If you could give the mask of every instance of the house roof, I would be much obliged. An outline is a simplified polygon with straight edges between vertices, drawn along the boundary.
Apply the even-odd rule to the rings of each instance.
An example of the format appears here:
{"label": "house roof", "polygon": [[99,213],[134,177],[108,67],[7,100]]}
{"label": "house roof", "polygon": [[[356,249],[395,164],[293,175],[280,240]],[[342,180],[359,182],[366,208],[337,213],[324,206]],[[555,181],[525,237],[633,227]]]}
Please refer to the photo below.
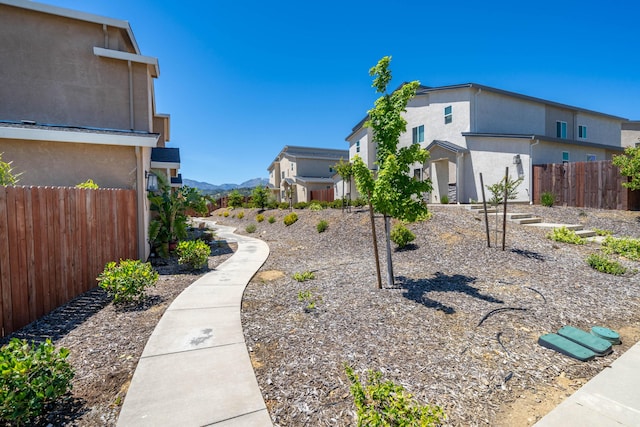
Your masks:
{"label": "house roof", "polygon": [[159,67],[157,58],[149,57],[141,55],[141,52],[128,21],[111,18],[84,12],[35,2],[26,0],[0,0],[0,4],[44,13],[87,22],[119,28],[126,32],[134,49],[134,54],[117,50],[98,48],[94,48],[94,53],[98,56],[103,56],[117,59],[130,60],[137,62],[145,63],[151,67],[154,77],[159,77]]}
{"label": "house roof", "polygon": [[327,177],[312,177],[296,176],[296,181],[300,181],[302,183],[322,183],[333,184],[334,182],[333,178]]}
{"label": "house roof", "polygon": [[267,169],[269,172],[274,168],[275,164],[285,157],[295,159],[300,158],[322,160],[332,160],[339,161],[341,158],[346,159],[350,158],[348,150],[341,149],[323,148],[314,147],[292,146],[286,145],[276,157]]}
{"label": "house roof", "polygon": [[441,147],[450,151],[457,153],[465,153],[470,151],[466,148],[450,142],[442,140],[433,140],[425,149],[430,150],[436,146]]}
{"label": "house roof", "polygon": [[480,133],[464,132],[461,134],[465,137],[496,138],[514,138],[534,140],[539,140],[572,145],[610,150],[623,152],[625,147],[610,145],[574,140],[549,137],[544,135],[528,134],[510,134],[488,133]]}
{"label": "house roof", "polygon": [[159,138],[159,134],[140,131],[126,131],[114,129],[107,129],[88,127],[56,125],[31,122],[22,122],[0,121],[0,139],[10,139],[40,141],[79,143],[110,145],[133,146],[155,147]]}
{"label": "house roof", "polygon": [[161,148],[153,147],[151,154],[151,162],[172,163],[180,163],[180,152],[179,148]]}

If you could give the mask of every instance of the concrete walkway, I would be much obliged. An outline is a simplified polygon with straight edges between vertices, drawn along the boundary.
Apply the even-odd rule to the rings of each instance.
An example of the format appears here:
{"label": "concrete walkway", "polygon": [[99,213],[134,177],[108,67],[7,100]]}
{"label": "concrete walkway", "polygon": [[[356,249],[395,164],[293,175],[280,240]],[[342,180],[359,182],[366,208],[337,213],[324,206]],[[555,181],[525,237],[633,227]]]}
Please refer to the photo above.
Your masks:
{"label": "concrete walkway", "polygon": [[535,427],[603,427],[640,426],[640,341],[632,347],[612,363],[610,367],[606,368],[588,382],[538,422]]}
{"label": "concrete walkway", "polygon": [[225,262],[193,283],[176,298],[164,314],[147,343],[130,384],[118,421],[118,426],[233,426],[254,427],[273,426],[256,380],[244,339],[240,316],[241,300],[246,285],[267,259],[269,252],[268,244],[260,240],[233,234],[234,229],[208,222],[208,226],[215,229],[219,238],[238,242],[238,248],[235,254]]}

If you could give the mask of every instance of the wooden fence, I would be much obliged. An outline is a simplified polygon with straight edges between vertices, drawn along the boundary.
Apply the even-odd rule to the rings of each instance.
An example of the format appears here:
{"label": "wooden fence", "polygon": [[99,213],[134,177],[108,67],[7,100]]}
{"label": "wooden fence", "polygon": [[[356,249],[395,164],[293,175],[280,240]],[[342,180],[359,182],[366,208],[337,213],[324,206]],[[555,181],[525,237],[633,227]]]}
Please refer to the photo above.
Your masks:
{"label": "wooden fence", "polygon": [[310,200],[312,201],[334,202],[334,191],[333,187],[328,189],[316,190],[311,190],[310,193]]}
{"label": "wooden fence", "polygon": [[551,192],[555,197],[555,205],[562,205],[603,209],[635,210],[640,208],[640,192],[628,190],[620,185],[629,179],[620,175],[619,170],[611,161],[598,161],[594,162],[580,162],[556,164],[533,165],[533,202],[539,205],[542,192]]}
{"label": "wooden fence", "polygon": [[108,261],[130,258],[138,259],[136,190],[104,189],[93,190],[61,187],[0,187],[0,317],[1,335],[5,336],[39,318],[97,285],[96,278]]}

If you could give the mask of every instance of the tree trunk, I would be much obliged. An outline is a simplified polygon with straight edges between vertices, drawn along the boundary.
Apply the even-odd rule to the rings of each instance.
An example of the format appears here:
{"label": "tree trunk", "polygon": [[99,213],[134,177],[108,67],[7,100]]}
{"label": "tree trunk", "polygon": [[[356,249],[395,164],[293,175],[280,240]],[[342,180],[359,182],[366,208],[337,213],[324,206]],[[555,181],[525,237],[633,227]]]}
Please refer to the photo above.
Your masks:
{"label": "tree trunk", "polygon": [[379,256],[377,242],[377,235],[375,227],[375,222],[374,213],[371,201],[371,195],[369,192],[369,208],[370,218],[372,230],[373,243],[375,263],[376,265],[377,281],[378,289],[382,289],[382,285],[381,278]]}
{"label": "tree trunk", "polygon": [[390,289],[394,287],[394,276],[393,269],[391,252],[390,233],[390,217],[386,214],[384,215],[385,233],[386,240],[387,272],[387,285]]}

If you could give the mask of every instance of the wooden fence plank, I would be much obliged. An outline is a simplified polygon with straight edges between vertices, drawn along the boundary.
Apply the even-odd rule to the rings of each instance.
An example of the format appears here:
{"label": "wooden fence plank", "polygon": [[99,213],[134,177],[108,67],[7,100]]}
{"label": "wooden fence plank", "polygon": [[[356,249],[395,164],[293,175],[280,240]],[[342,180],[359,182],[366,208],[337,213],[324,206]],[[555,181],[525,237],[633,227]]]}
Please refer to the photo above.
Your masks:
{"label": "wooden fence plank", "polygon": [[37,318],[37,294],[35,274],[36,269],[35,260],[34,218],[32,194],[30,187],[24,187],[25,201],[25,228],[26,256],[27,290],[27,298],[29,310],[28,315],[28,324]]}
{"label": "wooden fence plank", "polygon": [[39,318],[45,314],[44,293],[49,279],[48,274],[48,260],[46,240],[46,218],[46,198],[41,187],[31,187],[32,198],[34,229],[34,238],[35,248],[34,253],[35,275],[36,285],[35,283],[36,295],[36,318]]}
{"label": "wooden fence plank", "polygon": [[25,193],[23,187],[15,187],[16,237],[16,243],[12,248],[12,252],[14,252],[17,259],[17,264],[18,270],[17,274],[18,280],[12,283],[12,294],[14,298],[14,307],[19,307],[18,311],[14,311],[14,327],[19,328],[28,324],[28,292],[27,267],[27,259],[25,212]]}
{"label": "wooden fence plank", "polygon": [[10,257],[9,242],[8,217],[9,209],[7,201],[7,194],[11,187],[2,187],[0,189],[0,253],[4,254],[0,258],[0,296],[1,300],[0,309],[0,319],[2,326],[1,332],[3,337],[13,331],[12,320],[11,276],[10,267]]}

